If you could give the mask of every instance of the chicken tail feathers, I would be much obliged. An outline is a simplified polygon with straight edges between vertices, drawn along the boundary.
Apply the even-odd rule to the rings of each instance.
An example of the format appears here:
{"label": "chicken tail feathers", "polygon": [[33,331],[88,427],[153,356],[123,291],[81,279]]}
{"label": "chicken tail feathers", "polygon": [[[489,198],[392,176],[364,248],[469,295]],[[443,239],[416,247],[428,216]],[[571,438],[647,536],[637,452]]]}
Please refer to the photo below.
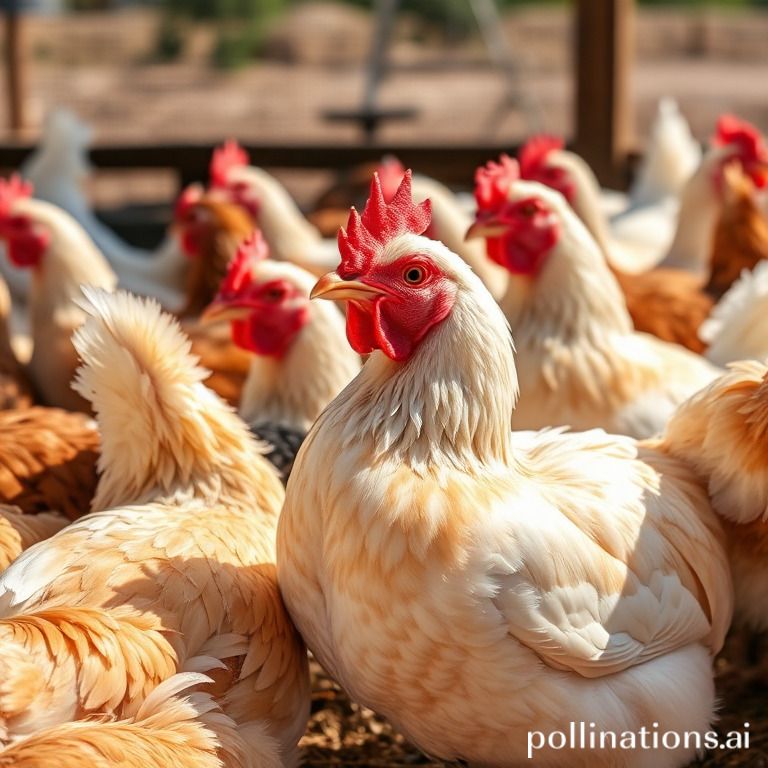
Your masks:
{"label": "chicken tail feathers", "polygon": [[103,437],[99,468],[102,474],[92,509],[96,510],[128,503],[145,503],[194,485],[205,478],[220,477],[232,467],[248,463],[257,451],[255,442],[233,410],[202,383],[208,372],[198,366],[189,341],[174,318],[163,312],[155,300],[139,298],[122,291],[112,294],[96,289],[83,287],[85,298],[81,305],[88,316],[82,327],[74,334],[73,342],[82,360],[73,387],[92,403]]}

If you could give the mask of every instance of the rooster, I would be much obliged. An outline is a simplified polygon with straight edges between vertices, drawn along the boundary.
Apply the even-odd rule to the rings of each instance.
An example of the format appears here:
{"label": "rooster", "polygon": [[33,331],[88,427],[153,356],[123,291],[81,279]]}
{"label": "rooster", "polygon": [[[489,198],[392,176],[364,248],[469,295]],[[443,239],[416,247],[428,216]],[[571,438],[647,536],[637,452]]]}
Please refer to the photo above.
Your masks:
{"label": "rooster", "polygon": [[566,424],[578,430],[600,427],[614,433],[640,438],[660,432],[676,405],[720,374],[720,370],[696,354],[646,334],[635,333],[623,296],[596,243],[561,194],[541,184],[516,179],[516,164],[507,158],[478,170],[476,180],[477,220],[468,234],[486,236],[488,256],[511,271],[510,285],[501,305],[515,336],[520,367],[520,401],[514,415],[514,428],[527,429]]}
{"label": "rooster", "polygon": [[[498,305],[464,262],[440,243],[421,236],[430,222],[429,204],[413,205],[408,173],[396,196],[386,205],[377,178],[362,216],[353,211],[339,238],[341,264],[314,286],[314,297],[348,301],[347,332],[355,351],[371,355],[361,372],[317,419],[297,457],[278,528],[278,576],[289,611],[317,658],[355,699],[383,714],[430,755],[496,766],[524,764],[528,731],[558,731],[577,715],[600,730],[637,730],[643,726],[680,732],[708,730],[715,712],[711,657],[720,647],[731,618],[731,586],[719,525],[698,482],[683,463],[601,431],[569,435],[558,430],[513,434],[510,429],[517,388],[510,329]],[[536,754],[542,765],[680,767],[693,757],[694,746],[669,751],[555,751],[546,747]]]}
{"label": "rooster", "polygon": [[540,182],[561,192],[584,222],[612,265],[625,272],[639,273],[661,262],[663,266],[688,270],[705,279],[712,234],[722,203],[721,189],[723,169],[731,160],[740,163],[745,172],[760,189],[768,182],[768,151],[760,134],[755,127],[730,115],[724,115],[719,120],[711,148],[705,154],[699,167],[682,190],[676,227],[666,247],[649,246],[641,240],[659,230],[658,217],[644,218],[634,222],[640,238],[634,242],[612,238],[600,213],[597,195],[599,188],[590,167],[575,154],[564,150],[562,140],[549,137],[536,137],[521,151],[520,164],[523,178]]}
{"label": "rooster", "polygon": [[0,180],[0,238],[6,242],[7,256],[15,267],[31,269],[33,274],[29,303],[33,349],[28,368],[34,384],[45,404],[73,410],[88,410],[88,404],[69,387],[78,361],[70,337],[84,319],[82,312],[72,301],[84,284],[111,290],[116,286],[117,278],[102,255],[79,224],[65,212],[50,204],[32,198],[32,185],[14,177],[10,181]]}
{"label": "rooster", "polygon": [[296,453],[308,429],[323,409],[343,388],[360,369],[360,358],[346,343],[343,316],[331,305],[310,305],[309,294],[315,281],[313,276],[295,265],[268,260],[268,247],[258,231],[241,245],[216,298],[203,315],[204,321],[230,320],[234,343],[253,354],[250,369],[242,393],[239,412],[254,434],[270,445],[267,456],[286,480]]}
{"label": "rooster", "polygon": [[[177,663],[163,662],[159,669],[150,656],[135,687],[141,690],[183,668],[188,658],[202,654],[224,661],[212,690],[226,714],[238,724],[238,732],[246,739],[252,722],[263,723],[278,742],[285,761],[291,765],[308,717],[308,676],[305,650],[283,607],[275,579],[274,535],[283,496],[282,484],[241,420],[202,383],[205,373],[195,365],[188,342],[177,325],[154,301],[143,301],[129,295],[86,289],[87,301],[81,305],[88,318],[73,340],[83,361],[75,382],[79,393],[92,402],[102,437],[99,484],[92,506],[95,511],[23,553],[0,578],[0,614],[8,631],[0,644],[0,658],[13,651],[36,657],[39,669],[66,670],[68,685],[52,683],[45,672],[38,675],[40,689],[29,689],[27,701],[11,722],[0,720],[12,739],[27,733],[31,723],[39,725],[44,711],[50,726],[93,713],[110,713],[132,698],[123,673],[128,655],[140,652],[118,627],[106,626],[98,655],[86,641],[43,646],[23,629],[33,616],[52,611],[50,632],[79,633],[54,612],[60,605],[91,609],[97,622],[111,621],[115,606],[130,606],[143,619],[158,616],[160,630],[169,635]],[[46,703],[52,684],[60,703],[54,712]],[[257,740],[248,744],[255,758],[261,750]],[[94,680],[99,680],[98,690],[87,693]]]}

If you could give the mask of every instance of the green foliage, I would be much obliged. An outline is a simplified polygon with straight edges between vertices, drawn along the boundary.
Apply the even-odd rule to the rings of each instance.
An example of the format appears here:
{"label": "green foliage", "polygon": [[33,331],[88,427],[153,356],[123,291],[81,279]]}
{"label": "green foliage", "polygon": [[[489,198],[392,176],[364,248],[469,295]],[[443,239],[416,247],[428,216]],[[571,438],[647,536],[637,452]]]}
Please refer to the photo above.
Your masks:
{"label": "green foliage", "polygon": [[173,14],[183,15],[202,20],[255,19],[267,17],[283,9],[287,4],[287,0],[164,0],[164,7]]}
{"label": "green foliage", "polygon": [[222,69],[235,69],[244,66],[251,60],[257,57],[261,50],[264,38],[262,25],[251,24],[239,29],[225,28],[221,29],[211,54],[211,63],[216,67]]}

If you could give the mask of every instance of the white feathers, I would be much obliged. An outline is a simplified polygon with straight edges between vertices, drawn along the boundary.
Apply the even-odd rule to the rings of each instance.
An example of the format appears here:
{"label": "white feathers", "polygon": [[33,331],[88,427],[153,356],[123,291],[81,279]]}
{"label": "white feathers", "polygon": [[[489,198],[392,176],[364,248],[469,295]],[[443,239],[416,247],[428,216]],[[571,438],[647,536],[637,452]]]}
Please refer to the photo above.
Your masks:
{"label": "white feathers", "polygon": [[699,338],[710,346],[705,356],[720,366],[729,362],[748,358],[761,359],[768,356],[768,262],[760,262],[751,272],[745,269],[739,278],[715,306],[710,316],[699,329]]}

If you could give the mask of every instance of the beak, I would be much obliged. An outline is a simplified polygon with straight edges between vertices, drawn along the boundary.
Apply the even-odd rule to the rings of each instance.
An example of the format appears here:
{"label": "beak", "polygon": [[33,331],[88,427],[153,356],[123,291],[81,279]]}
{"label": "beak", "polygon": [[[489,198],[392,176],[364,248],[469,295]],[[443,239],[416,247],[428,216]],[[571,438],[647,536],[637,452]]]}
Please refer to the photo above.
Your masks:
{"label": "beak", "polygon": [[343,300],[370,301],[384,294],[382,290],[372,286],[356,280],[344,280],[335,272],[329,272],[319,279],[313,288],[310,295],[310,299],[321,298],[336,301]]}
{"label": "beak", "polygon": [[465,236],[465,240],[480,238],[500,237],[510,230],[508,227],[492,220],[480,220],[474,222],[467,231]]}
{"label": "beak", "polygon": [[253,308],[231,304],[221,301],[214,300],[210,305],[204,309],[198,321],[204,325],[247,318],[253,310]]}

